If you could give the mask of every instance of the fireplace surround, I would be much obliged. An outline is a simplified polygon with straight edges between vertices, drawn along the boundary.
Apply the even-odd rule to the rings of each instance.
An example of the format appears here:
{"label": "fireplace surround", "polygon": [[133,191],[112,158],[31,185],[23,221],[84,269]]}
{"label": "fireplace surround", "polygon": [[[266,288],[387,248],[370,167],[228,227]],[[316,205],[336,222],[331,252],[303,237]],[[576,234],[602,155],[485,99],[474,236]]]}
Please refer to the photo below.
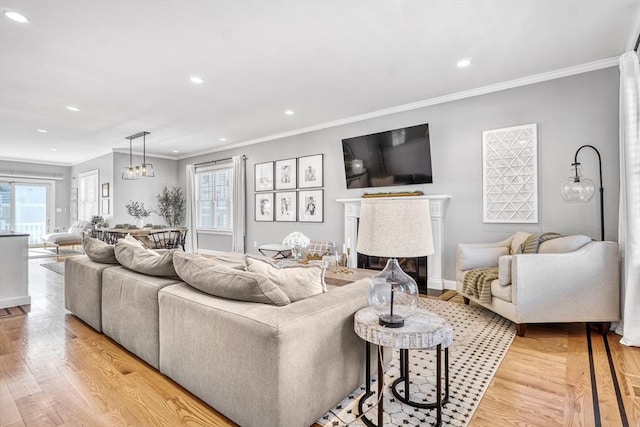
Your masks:
{"label": "fireplace surround", "polygon": [[[443,223],[447,205],[452,196],[444,195],[428,195],[423,196],[405,196],[414,198],[427,199],[429,200],[433,239],[435,253],[427,257],[427,289],[444,290],[444,281],[442,277],[443,265],[444,261],[442,252],[444,244]],[[346,199],[337,199],[337,201],[344,204],[344,242],[355,242],[351,248],[357,247],[358,223],[358,219],[360,215],[360,208],[361,198],[350,198]],[[354,268],[358,267],[358,254],[353,250],[349,255],[348,262],[349,267]],[[397,199],[401,197],[390,197],[386,199]]]}

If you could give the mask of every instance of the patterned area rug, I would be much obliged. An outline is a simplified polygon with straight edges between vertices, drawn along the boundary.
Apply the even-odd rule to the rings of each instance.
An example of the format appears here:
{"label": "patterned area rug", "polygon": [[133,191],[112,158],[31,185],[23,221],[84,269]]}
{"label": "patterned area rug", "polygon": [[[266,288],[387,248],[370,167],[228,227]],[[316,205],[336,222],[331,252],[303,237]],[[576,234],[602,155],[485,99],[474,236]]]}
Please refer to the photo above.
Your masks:
{"label": "patterned area rug", "polygon": [[[492,312],[483,308],[432,299],[419,298],[419,307],[436,313],[445,318],[454,330],[454,341],[449,351],[450,397],[442,412],[442,426],[466,426],[515,336],[515,324]],[[384,391],[384,424],[395,426],[423,426],[435,423],[436,410],[418,409],[404,404],[395,399],[389,387],[399,375],[399,351],[394,349],[392,360],[385,366]],[[435,401],[435,351],[411,350],[409,359],[412,401]],[[365,393],[364,383],[360,388],[337,405],[334,409],[323,416],[317,423],[326,427],[342,426],[346,423],[355,426],[365,426],[361,420],[356,420],[358,399]],[[377,418],[377,408],[373,407],[366,416],[375,422]],[[376,402],[375,394],[366,401],[365,410],[372,407]],[[371,388],[377,391],[377,383],[374,377]]]}
{"label": "patterned area rug", "polygon": [[45,263],[39,265],[56,273],[64,276],[65,270],[64,266],[64,262],[56,262],[52,263]]}

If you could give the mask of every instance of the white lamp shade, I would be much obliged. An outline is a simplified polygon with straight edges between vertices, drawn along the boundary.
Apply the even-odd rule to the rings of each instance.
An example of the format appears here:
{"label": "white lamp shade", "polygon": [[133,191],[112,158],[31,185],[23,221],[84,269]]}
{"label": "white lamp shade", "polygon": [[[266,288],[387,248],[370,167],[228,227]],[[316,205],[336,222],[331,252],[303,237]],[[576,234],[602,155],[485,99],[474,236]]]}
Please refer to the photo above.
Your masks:
{"label": "white lamp shade", "polygon": [[428,199],[408,198],[363,198],[361,205],[357,247],[357,252],[367,255],[373,256],[395,258],[405,258],[426,256],[434,253],[430,212]]}

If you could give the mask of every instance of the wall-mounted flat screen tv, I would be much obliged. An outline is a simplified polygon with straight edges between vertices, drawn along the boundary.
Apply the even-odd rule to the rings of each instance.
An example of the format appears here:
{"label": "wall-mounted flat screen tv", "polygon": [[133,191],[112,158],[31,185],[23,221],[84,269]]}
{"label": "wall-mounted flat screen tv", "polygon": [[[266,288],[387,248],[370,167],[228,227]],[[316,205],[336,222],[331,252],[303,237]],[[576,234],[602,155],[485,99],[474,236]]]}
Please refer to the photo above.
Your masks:
{"label": "wall-mounted flat screen tv", "polygon": [[432,183],[432,172],[429,127],[428,123],[414,126],[345,139],[342,140],[345,173],[347,188],[362,188],[406,185]]}

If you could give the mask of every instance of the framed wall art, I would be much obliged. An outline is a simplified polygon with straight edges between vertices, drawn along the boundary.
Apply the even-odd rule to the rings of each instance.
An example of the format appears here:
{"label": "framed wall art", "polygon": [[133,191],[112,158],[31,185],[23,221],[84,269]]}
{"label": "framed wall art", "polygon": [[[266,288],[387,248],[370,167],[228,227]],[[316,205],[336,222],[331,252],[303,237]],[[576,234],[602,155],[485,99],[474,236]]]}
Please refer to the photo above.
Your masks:
{"label": "framed wall art", "polygon": [[297,219],[297,195],[295,191],[290,191],[286,192],[275,192],[275,220],[285,222],[295,222]]}
{"label": "framed wall art", "polygon": [[268,162],[260,163],[255,164],[254,174],[255,180],[255,191],[268,191],[274,189],[273,176],[274,178],[274,164],[273,160]]}
{"label": "framed wall art", "polygon": [[274,193],[255,193],[255,221],[273,221],[274,205]]}
{"label": "framed wall art", "polygon": [[300,222],[323,222],[323,190],[307,190],[298,192],[298,216]]}
{"label": "framed wall art", "polygon": [[299,188],[304,188],[323,187],[323,154],[316,154],[318,155],[307,156],[298,158],[298,182]]}
{"label": "framed wall art", "polygon": [[275,162],[275,190],[292,189],[296,189],[296,159],[291,159],[279,160]]}
{"label": "framed wall art", "polygon": [[109,183],[103,183],[101,187],[101,197],[106,198],[110,197],[109,196]]}
{"label": "framed wall art", "polygon": [[483,150],[483,223],[538,223],[538,191],[537,124],[530,124],[486,131],[482,132]]}
{"label": "framed wall art", "polygon": [[111,199],[105,198],[107,199],[102,199],[101,203],[102,203],[101,209],[101,213],[104,215],[108,215],[110,212],[110,205],[109,200]]}

